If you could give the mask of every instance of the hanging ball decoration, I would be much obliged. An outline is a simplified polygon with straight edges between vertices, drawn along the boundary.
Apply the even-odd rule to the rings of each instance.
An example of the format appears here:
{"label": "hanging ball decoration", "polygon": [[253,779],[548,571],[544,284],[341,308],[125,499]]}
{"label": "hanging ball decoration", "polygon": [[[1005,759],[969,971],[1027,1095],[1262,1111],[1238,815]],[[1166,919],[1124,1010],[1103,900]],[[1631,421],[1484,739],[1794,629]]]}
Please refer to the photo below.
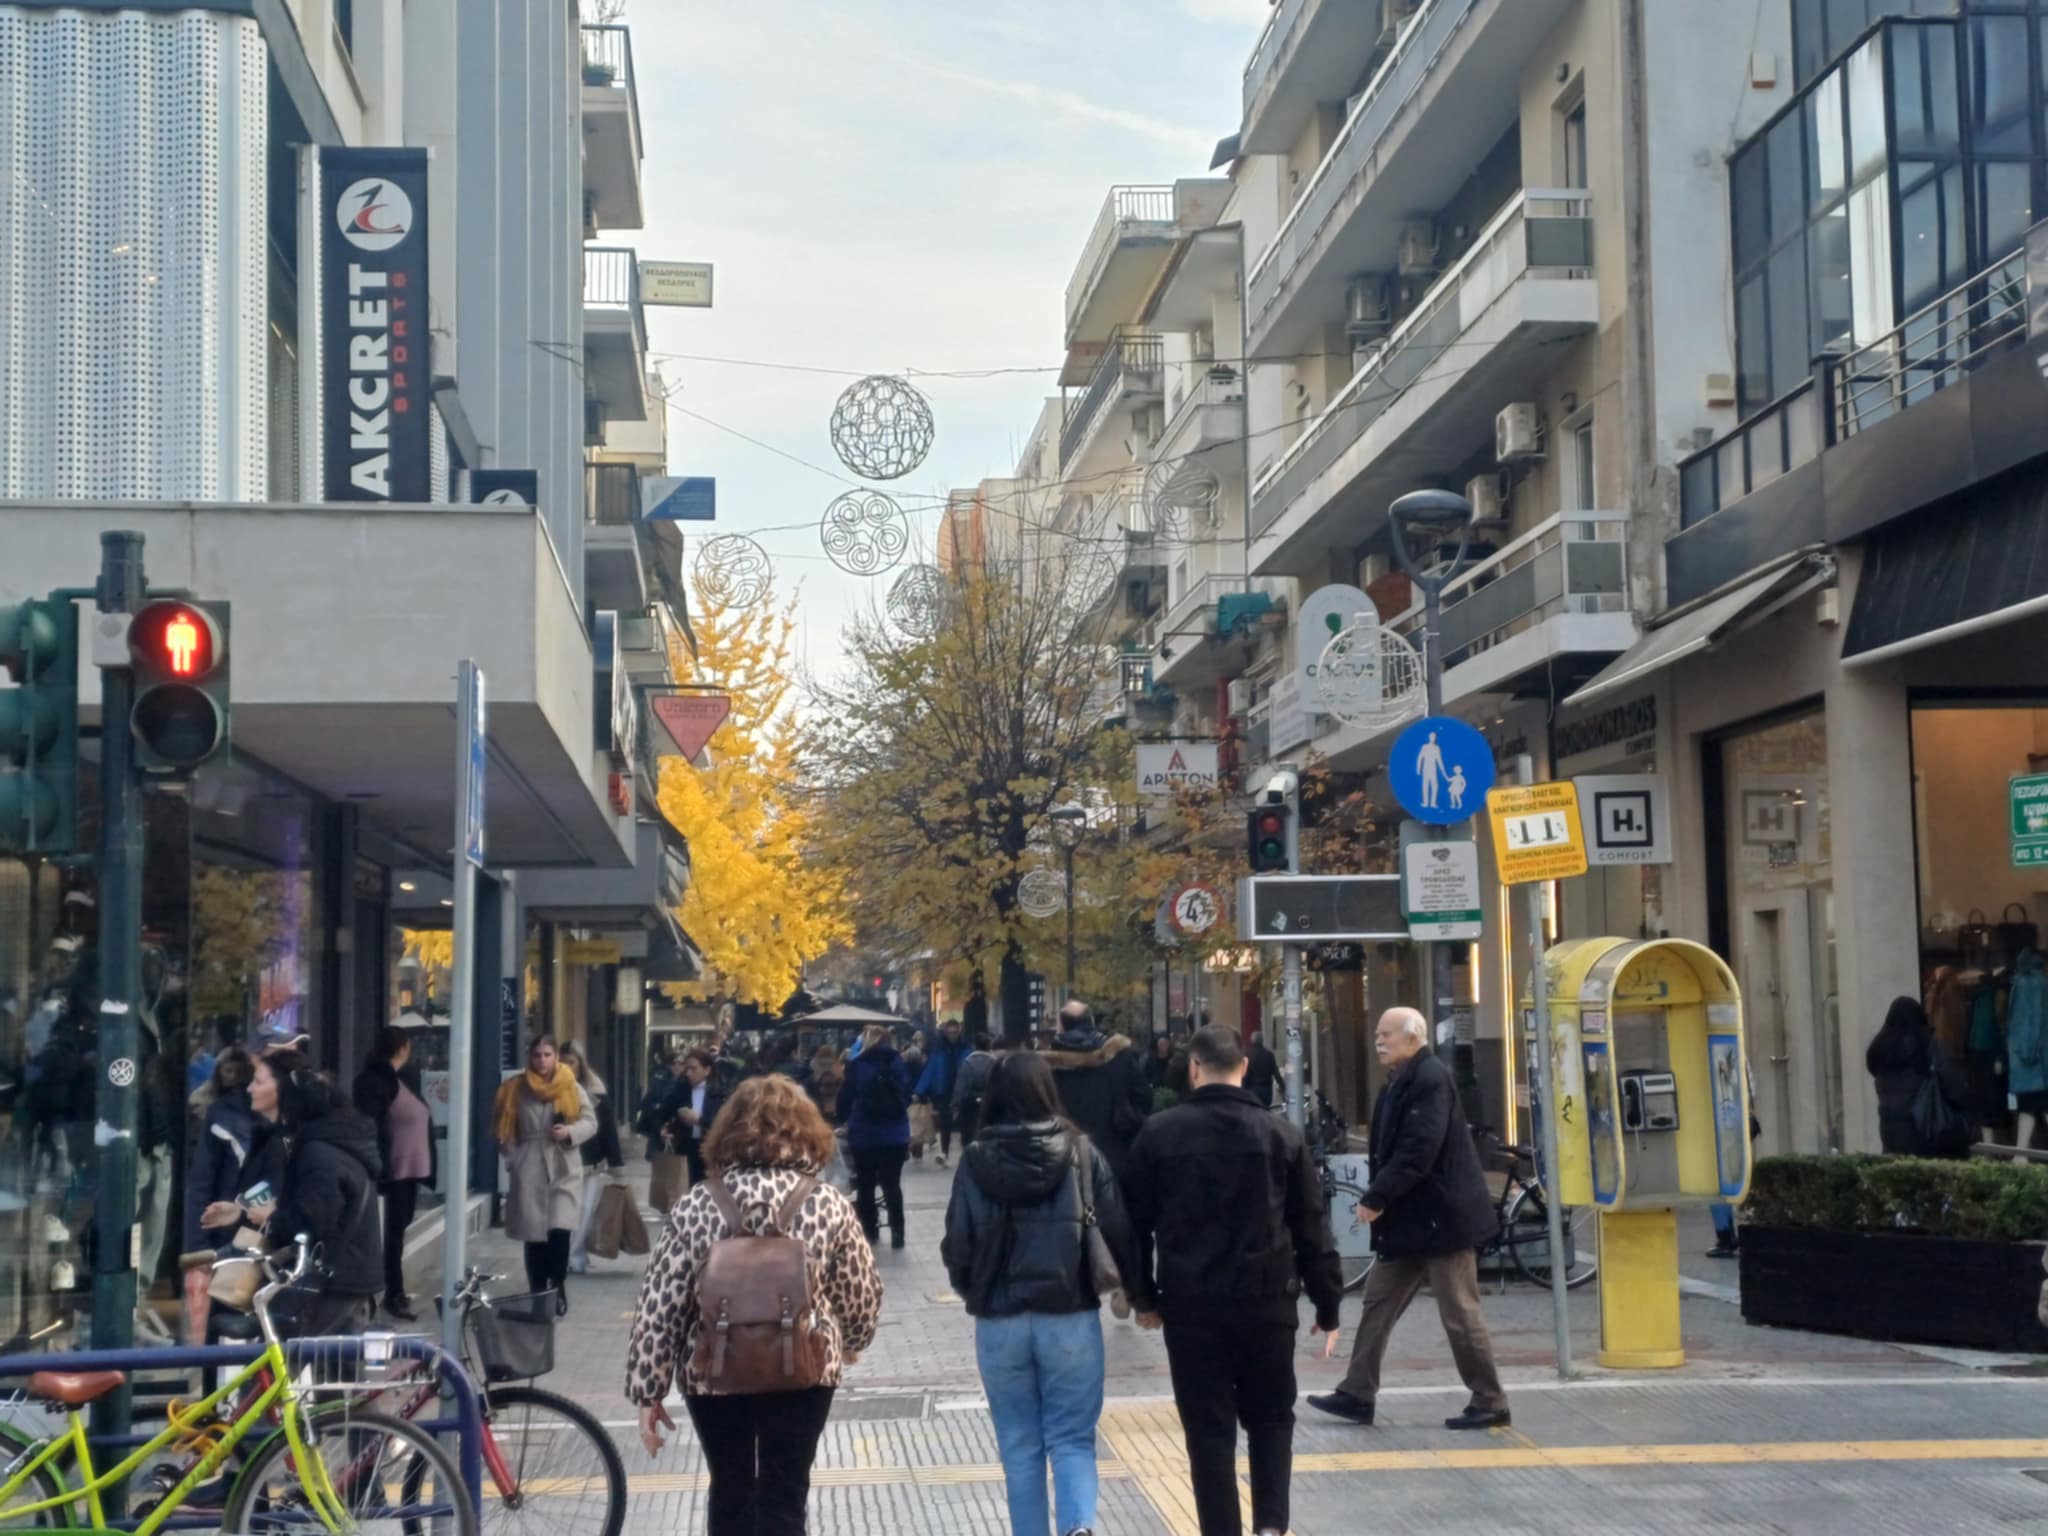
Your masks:
{"label": "hanging ball decoration", "polygon": [[1213,472],[1184,460],[1167,460],[1154,465],[1148,473],[1144,494],[1150,527],[1156,537],[1179,543],[1189,539],[1195,519],[1200,519],[1214,526],[1216,505],[1222,485]]}
{"label": "hanging ball decoration", "polygon": [[706,540],[698,546],[693,569],[706,601],[729,609],[745,609],[763,600],[769,593],[773,569],[766,551],[752,538],[739,534],[722,534]]}
{"label": "hanging ball decoration", "polygon": [[1066,896],[1066,885],[1062,871],[1041,867],[1030,870],[1020,880],[1017,896],[1019,906],[1028,916],[1041,919],[1053,916],[1064,908]]}
{"label": "hanging ball decoration", "polygon": [[859,489],[842,494],[829,505],[820,523],[820,538],[827,556],[841,569],[855,575],[874,575],[898,565],[910,543],[910,527],[904,513],[890,497],[877,490]]}
{"label": "hanging ball decoration", "polygon": [[830,430],[834,448],[841,460],[856,473],[870,480],[893,480],[909,474],[924,461],[934,441],[935,429],[929,401],[905,379],[879,375],[861,379],[841,395],[831,416]]}
{"label": "hanging ball decoration", "polygon": [[916,639],[931,639],[941,628],[947,597],[947,587],[944,575],[936,565],[916,564],[905,569],[893,582],[884,601],[888,615],[900,630]]}

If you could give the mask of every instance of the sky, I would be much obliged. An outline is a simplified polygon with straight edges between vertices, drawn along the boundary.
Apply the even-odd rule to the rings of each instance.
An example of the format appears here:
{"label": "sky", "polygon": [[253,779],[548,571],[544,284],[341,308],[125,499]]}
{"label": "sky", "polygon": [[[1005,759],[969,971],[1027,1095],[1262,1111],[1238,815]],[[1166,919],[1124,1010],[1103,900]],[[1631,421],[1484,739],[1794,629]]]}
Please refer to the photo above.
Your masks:
{"label": "sky", "polygon": [[[718,531],[759,532],[782,592],[801,580],[802,656],[822,676],[838,670],[842,625],[885,592],[896,572],[865,578],[843,574],[823,556],[816,525],[830,499],[859,482],[835,458],[828,431],[833,402],[858,374],[1001,368],[1045,371],[917,381],[933,405],[937,442],[921,468],[885,488],[910,510],[917,541],[930,551],[945,490],[1010,473],[1062,359],[1064,290],[1110,186],[1206,175],[1215,143],[1239,126],[1242,71],[1270,9],[1263,0],[626,0],[643,127],[646,228],[602,239],[635,246],[646,260],[712,261],[717,271],[713,310],[648,309],[649,346],[671,392],[669,470],[718,480]],[[686,360],[684,354],[784,365],[774,368]]]}

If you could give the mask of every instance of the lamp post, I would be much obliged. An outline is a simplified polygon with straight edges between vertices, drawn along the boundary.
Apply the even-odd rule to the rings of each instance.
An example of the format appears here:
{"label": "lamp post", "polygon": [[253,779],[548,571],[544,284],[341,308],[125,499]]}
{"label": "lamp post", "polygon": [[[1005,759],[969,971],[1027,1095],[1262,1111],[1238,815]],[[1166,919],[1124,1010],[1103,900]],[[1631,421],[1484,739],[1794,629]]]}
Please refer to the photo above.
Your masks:
{"label": "lamp post", "polygon": [[[1444,489],[1415,490],[1395,500],[1389,508],[1389,525],[1394,551],[1402,569],[1424,597],[1423,645],[1427,712],[1433,716],[1443,713],[1442,591],[1457,575],[1465,560],[1471,530],[1472,508],[1467,498]],[[1439,941],[1430,944],[1435,1039],[1440,1040],[1452,1019],[1453,957],[1450,943]],[[1454,1066],[1461,1093],[1469,1104],[1477,1084],[1472,1045],[1461,1043],[1454,1047]],[[1439,553],[1454,535],[1457,543],[1449,559],[1424,566],[1426,557]]]}
{"label": "lamp post", "polygon": [[1065,990],[1067,1000],[1072,998],[1076,988],[1077,956],[1075,921],[1075,853],[1085,827],[1087,812],[1078,805],[1069,804],[1051,809],[1049,819],[1056,823],[1056,833],[1062,845],[1065,893]]}

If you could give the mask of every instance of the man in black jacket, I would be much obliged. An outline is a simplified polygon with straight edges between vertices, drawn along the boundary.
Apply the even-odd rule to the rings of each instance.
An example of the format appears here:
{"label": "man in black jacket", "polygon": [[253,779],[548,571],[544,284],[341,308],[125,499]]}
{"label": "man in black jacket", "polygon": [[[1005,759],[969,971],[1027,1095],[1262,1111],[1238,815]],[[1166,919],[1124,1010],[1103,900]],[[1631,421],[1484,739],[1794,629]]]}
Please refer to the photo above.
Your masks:
{"label": "man in black jacket", "polygon": [[1248,1439],[1253,1523],[1258,1533],[1287,1531],[1295,1396],[1294,1348],[1300,1296],[1305,1290],[1314,1308],[1314,1331],[1326,1334],[1325,1355],[1335,1349],[1342,1277],[1316,1170],[1300,1131],[1262,1106],[1242,1086],[1247,1062],[1235,1030],[1212,1025],[1196,1032],[1188,1046],[1190,1092],[1185,1102],[1150,1119],[1132,1149],[1123,1186],[1142,1254],[1135,1292],[1145,1326],[1163,1325],[1176,1403],[1182,1420],[1202,1536],[1242,1536],[1235,1466],[1237,1428],[1242,1423]]}
{"label": "man in black jacket", "polygon": [[1377,1100],[1371,1126],[1372,1180],[1357,1209],[1373,1227],[1377,1260],[1368,1278],[1350,1368],[1337,1392],[1309,1398],[1311,1407],[1361,1424],[1372,1424],[1383,1359],[1390,1333],[1425,1281],[1433,1293],[1470,1401],[1445,1427],[1453,1429],[1485,1429],[1510,1424],[1509,1406],[1491,1355],[1490,1337],[1480,1308],[1476,1252],[1496,1231],[1495,1215],[1449,1068],[1425,1050],[1427,1023],[1414,1008],[1393,1008],[1382,1015],[1376,1028],[1375,1053],[1391,1073]]}
{"label": "man in black jacket", "polygon": [[1060,1012],[1061,1030],[1044,1056],[1053,1071],[1060,1098],[1069,1119],[1107,1159],[1120,1180],[1124,1174],[1132,1144],[1143,1127],[1151,1106],[1151,1093],[1144,1076],[1143,1063],[1131,1040],[1122,1034],[1105,1036],[1084,1001],[1070,1000]]}

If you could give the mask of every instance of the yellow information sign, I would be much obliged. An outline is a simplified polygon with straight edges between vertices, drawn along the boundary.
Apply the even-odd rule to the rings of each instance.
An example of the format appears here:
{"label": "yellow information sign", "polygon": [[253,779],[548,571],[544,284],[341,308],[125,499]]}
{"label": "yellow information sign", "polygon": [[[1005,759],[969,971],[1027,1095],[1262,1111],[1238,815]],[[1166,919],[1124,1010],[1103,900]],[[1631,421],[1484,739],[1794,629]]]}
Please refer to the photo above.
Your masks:
{"label": "yellow information sign", "polygon": [[1570,781],[1496,788],[1486,795],[1499,879],[1509,885],[1573,877],[1586,873],[1588,861],[1576,786]]}
{"label": "yellow information sign", "polygon": [[616,940],[594,939],[567,939],[562,946],[562,962],[567,965],[589,967],[620,964],[623,958],[622,947]]}

